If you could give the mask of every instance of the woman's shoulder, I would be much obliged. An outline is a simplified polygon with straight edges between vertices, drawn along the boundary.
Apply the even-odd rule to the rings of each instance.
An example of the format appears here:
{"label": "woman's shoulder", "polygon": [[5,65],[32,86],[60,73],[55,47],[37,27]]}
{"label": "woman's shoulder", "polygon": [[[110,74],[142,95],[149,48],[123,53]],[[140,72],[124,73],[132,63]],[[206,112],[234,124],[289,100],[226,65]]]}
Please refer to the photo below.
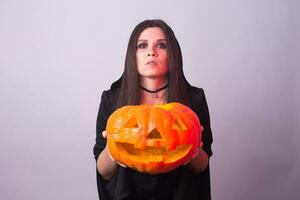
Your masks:
{"label": "woman's shoulder", "polygon": [[117,80],[115,81],[111,84],[110,88],[107,89],[103,91],[104,94],[110,96],[112,96],[116,94],[116,92],[117,94],[121,86],[122,76]]}
{"label": "woman's shoulder", "polygon": [[189,89],[189,102],[191,107],[196,113],[201,111],[203,109],[203,105],[206,105],[206,98],[205,93],[203,88],[198,87],[194,86],[190,86]]}
{"label": "woman's shoulder", "polygon": [[205,97],[204,90],[204,89],[199,87],[193,86],[191,85],[189,88],[189,95],[192,101],[194,100],[198,101]]}
{"label": "woman's shoulder", "polygon": [[102,91],[102,101],[106,101],[105,102],[110,104],[112,109],[116,108],[117,100],[118,100],[118,96],[121,84],[119,83],[121,82],[120,79],[112,83],[109,89],[106,89]]}

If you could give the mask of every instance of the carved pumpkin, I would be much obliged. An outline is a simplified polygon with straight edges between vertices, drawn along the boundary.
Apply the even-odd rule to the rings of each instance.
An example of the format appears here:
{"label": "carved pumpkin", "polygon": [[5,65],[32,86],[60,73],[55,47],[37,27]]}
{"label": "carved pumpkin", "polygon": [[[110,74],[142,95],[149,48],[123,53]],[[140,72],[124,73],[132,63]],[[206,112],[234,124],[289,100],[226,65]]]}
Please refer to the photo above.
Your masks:
{"label": "carved pumpkin", "polygon": [[196,155],[201,142],[202,127],[196,114],[189,108],[179,103],[170,103],[162,105],[149,105],[125,106],[115,111],[109,118],[107,124],[107,136],[108,148],[111,155],[115,160],[139,171],[154,174],[167,172],[189,161],[192,157]]}

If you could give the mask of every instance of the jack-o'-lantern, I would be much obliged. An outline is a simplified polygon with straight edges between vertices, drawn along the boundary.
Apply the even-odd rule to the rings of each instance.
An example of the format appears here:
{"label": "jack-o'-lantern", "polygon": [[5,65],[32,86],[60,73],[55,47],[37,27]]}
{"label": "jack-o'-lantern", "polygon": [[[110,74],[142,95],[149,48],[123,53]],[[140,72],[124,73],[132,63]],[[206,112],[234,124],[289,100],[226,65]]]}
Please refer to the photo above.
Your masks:
{"label": "jack-o'-lantern", "polygon": [[161,105],[149,105],[127,106],[118,109],[109,117],[106,128],[107,132],[107,136],[108,148],[111,155],[115,160],[139,171],[154,174],[167,172],[179,166],[184,164],[197,154],[201,141],[202,126],[196,114],[190,108],[179,103],[170,103]]}

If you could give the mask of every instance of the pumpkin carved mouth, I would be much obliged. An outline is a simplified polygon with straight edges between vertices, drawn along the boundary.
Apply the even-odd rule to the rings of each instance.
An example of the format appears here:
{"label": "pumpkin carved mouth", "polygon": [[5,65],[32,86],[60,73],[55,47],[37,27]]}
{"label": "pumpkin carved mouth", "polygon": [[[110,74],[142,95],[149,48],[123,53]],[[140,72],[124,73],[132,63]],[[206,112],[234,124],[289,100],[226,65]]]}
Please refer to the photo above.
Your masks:
{"label": "pumpkin carved mouth", "polygon": [[147,163],[155,161],[156,162],[162,161],[167,162],[171,162],[186,155],[190,150],[192,147],[192,145],[186,144],[181,145],[177,145],[176,149],[171,150],[167,150],[165,141],[159,132],[155,127],[148,135],[147,138],[145,147],[140,148],[136,147],[137,145],[129,143],[123,142],[116,142],[116,146],[119,150],[121,152],[125,152],[133,157],[136,157],[136,159],[140,159]]}
{"label": "pumpkin carved mouth", "polygon": [[134,144],[122,143],[118,142],[117,141],[116,146],[119,150],[120,151],[125,152],[133,158],[140,159],[144,162],[148,163],[151,162],[155,161],[156,162],[163,161],[166,163],[174,162],[175,161],[189,153],[189,152],[192,147],[192,145],[178,145],[176,149],[168,151],[165,147],[148,147],[145,149],[139,149],[134,147]]}

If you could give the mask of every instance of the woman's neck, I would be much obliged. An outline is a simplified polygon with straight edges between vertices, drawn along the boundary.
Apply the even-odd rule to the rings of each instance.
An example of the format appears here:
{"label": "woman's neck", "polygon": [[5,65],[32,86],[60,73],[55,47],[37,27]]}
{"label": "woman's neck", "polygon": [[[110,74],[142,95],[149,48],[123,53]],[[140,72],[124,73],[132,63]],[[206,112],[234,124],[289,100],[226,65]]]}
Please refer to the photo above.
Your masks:
{"label": "woman's neck", "polygon": [[[167,80],[163,79],[142,79],[140,82],[140,88],[141,86],[140,93],[140,104],[161,104],[166,103],[167,99],[167,86]],[[154,92],[152,91],[156,91],[159,90],[158,92]]]}
{"label": "woman's neck", "polygon": [[157,79],[148,78],[144,78],[140,80],[140,86],[148,90],[153,91],[157,90],[165,86],[166,84],[167,86],[167,80],[165,79],[161,79],[157,78]]}

